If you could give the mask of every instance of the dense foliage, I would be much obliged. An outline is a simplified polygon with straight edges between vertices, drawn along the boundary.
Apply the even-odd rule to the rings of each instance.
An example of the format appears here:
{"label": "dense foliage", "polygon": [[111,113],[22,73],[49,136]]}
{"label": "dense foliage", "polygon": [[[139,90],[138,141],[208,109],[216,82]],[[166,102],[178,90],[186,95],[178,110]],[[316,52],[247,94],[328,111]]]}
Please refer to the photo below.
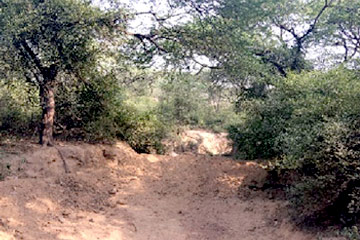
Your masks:
{"label": "dense foliage", "polygon": [[[85,82],[76,82],[76,80],[59,85],[56,90],[57,96],[55,123],[55,137],[65,140],[81,140],[91,142],[96,142],[111,141],[117,139],[121,139],[127,141],[137,152],[162,152],[163,148],[161,142],[165,135],[164,127],[157,118],[156,113],[149,111],[141,111],[135,107],[127,103],[124,98],[124,92],[119,86],[112,75],[102,77],[92,76],[91,81]],[[22,82],[14,81],[13,85],[0,86],[0,135],[5,137],[14,136],[32,137],[36,135],[39,127],[39,121],[41,113],[41,109],[39,108],[36,88],[29,88]]]}
{"label": "dense foliage", "polygon": [[187,126],[193,128],[201,128],[210,129],[216,131],[224,131],[227,126],[236,121],[237,117],[232,106],[224,96],[227,89],[217,89],[209,80],[209,76],[205,74],[200,76],[193,76],[189,74],[176,74],[169,77],[161,86],[162,93],[159,97],[159,115],[163,122],[165,122],[171,126]]}
{"label": "dense foliage", "polygon": [[21,136],[30,136],[37,133],[36,131],[40,117],[40,111],[36,89],[30,86],[26,83],[20,81],[16,81],[9,85],[5,85],[0,83],[0,136],[4,134],[9,134]]}
{"label": "dense foliage", "polygon": [[241,124],[230,129],[231,137],[235,140],[239,157],[256,158],[276,158],[269,166],[269,170],[283,181],[283,177],[291,175],[293,182],[287,182],[289,189],[289,196],[297,211],[297,218],[307,219],[311,217],[329,217],[326,213],[330,215],[335,220],[340,220],[346,223],[354,223],[359,213],[359,173],[360,166],[358,160],[360,156],[359,141],[359,116],[360,110],[356,103],[360,100],[360,75],[357,71],[338,68],[327,72],[315,71],[298,75],[292,75],[276,84],[264,99],[250,101],[244,104],[246,114]]}
{"label": "dense foliage", "polygon": [[30,0],[8,1],[0,1],[0,60],[3,79],[11,82],[15,79],[8,76],[16,75],[20,78],[39,89],[39,101],[42,112],[41,124],[39,125],[40,143],[44,145],[53,145],[53,127],[55,111],[55,96],[54,89],[59,83],[73,80],[75,75],[77,80],[82,79],[82,74],[90,69],[96,68],[100,54],[107,49],[99,46],[101,41],[111,42],[115,37],[120,38],[118,33],[126,21],[116,21],[122,19],[121,11],[103,11],[92,5],[90,1],[75,0],[49,1]]}

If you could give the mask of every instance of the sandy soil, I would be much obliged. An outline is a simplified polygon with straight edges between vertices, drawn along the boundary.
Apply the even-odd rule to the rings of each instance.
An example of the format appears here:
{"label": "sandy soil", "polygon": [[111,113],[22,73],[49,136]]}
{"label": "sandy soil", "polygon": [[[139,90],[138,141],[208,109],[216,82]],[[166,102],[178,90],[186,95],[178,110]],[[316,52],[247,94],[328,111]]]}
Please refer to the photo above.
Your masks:
{"label": "sandy soil", "polygon": [[11,173],[4,181],[0,182],[0,240],[24,239],[29,240],[175,240],[243,240],[316,239],[313,235],[298,230],[291,225],[284,214],[278,214],[286,210],[286,202],[268,199],[262,192],[250,190],[247,186],[251,184],[261,184],[266,174],[255,162],[237,162],[225,157],[214,157],[186,153],[176,156],[139,155],[123,143],[118,143],[114,146],[78,144],[66,144],[58,147],[68,166],[71,173],[65,174],[63,163],[56,148],[41,148],[35,145],[28,145],[26,153],[18,154],[2,155],[1,163],[10,165]]}

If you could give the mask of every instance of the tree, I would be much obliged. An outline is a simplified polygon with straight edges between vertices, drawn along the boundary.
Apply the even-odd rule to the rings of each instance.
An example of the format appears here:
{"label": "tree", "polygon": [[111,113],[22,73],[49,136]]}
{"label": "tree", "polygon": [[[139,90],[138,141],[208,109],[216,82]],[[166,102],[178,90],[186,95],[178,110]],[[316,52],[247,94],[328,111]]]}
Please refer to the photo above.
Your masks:
{"label": "tree", "polygon": [[[182,53],[185,59],[190,59],[196,63],[196,56],[205,56],[213,63],[210,68],[216,71],[224,69],[228,79],[237,81],[241,85],[248,84],[250,75],[254,78],[262,78],[266,72],[275,73],[285,77],[288,71],[299,71],[312,68],[312,64],[305,58],[307,51],[316,41],[314,37],[324,24],[329,13],[338,5],[340,1],[334,0],[309,1],[297,0],[293,1],[281,0],[253,0],[249,1],[227,0],[223,1],[205,0],[183,0],[179,1],[170,1],[172,7],[181,7],[192,16],[192,21],[187,24],[164,31],[166,38],[184,47]],[[197,62],[201,66],[210,67],[208,65]],[[174,43],[166,45],[174,48]],[[241,78],[243,83],[240,83]]]}
{"label": "tree", "polygon": [[38,87],[42,112],[42,118],[40,130],[40,144],[45,145],[53,145],[53,129],[55,110],[55,102],[54,91],[58,83],[62,81],[71,81],[75,75],[80,80],[88,70],[96,68],[97,56],[103,49],[102,45],[105,45],[120,33],[124,32],[126,22],[122,10],[112,11],[103,11],[96,7],[89,0],[1,0],[0,5],[0,69],[4,79],[12,72],[20,73],[27,81]]}
{"label": "tree", "polygon": [[[200,66],[200,71],[206,68],[210,69],[212,77],[217,84],[230,85],[235,89],[236,94],[241,95],[251,85],[255,82],[260,82],[259,86],[269,84],[275,78],[286,77],[288,71],[300,71],[313,68],[312,64],[305,58],[307,50],[314,41],[313,37],[324,20],[324,16],[334,4],[335,0],[314,1],[260,0],[243,1],[233,0],[218,1],[208,0],[182,0],[180,1],[169,1],[172,8],[180,8],[191,16],[191,20],[186,23],[170,26],[164,24],[160,29],[151,29],[148,39],[143,39],[148,43],[155,39],[160,53],[170,63],[181,68],[185,66],[194,64]],[[208,61],[200,61],[204,58]],[[162,18],[157,15],[156,19]]]}
{"label": "tree", "polygon": [[360,49],[360,2],[357,0],[350,0],[346,1],[336,1],[331,10],[326,15],[326,17],[318,31],[316,36],[320,46],[325,47],[334,47],[343,51],[340,56],[344,62],[348,62],[359,57]]}

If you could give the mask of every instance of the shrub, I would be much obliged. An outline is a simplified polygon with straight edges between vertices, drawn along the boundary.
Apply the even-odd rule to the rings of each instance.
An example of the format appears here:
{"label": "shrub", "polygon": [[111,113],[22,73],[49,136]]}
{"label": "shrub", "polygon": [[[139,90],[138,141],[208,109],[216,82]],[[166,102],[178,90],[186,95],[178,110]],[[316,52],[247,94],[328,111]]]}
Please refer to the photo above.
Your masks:
{"label": "shrub", "polygon": [[0,81],[0,135],[8,135],[10,134],[14,135],[23,136],[33,135],[37,128],[40,117],[40,110],[38,102],[37,92],[35,88],[21,81],[15,81],[10,85],[2,85]]}
{"label": "shrub", "polygon": [[286,89],[277,89],[275,93],[274,89],[269,95],[264,98],[257,99],[245,100],[241,103],[240,122],[234,125],[228,127],[229,136],[234,142],[235,157],[245,159],[266,159],[275,157],[281,155],[282,149],[277,146],[277,138],[280,133],[284,131],[288,120],[291,116],[293,109],[293,107],[288,100],[293,95],[293,91],[283,91]]}
{"label": "shrub", "polygon": [[277,162],[277,167],[273,170],[295,170],[300,177],[299,181],[294,183],[290,189],[290,196],[298,212],[305,219],[323,216],[325,213],[344,223],[351,223],[357,220],[360,208],[360,193],[359,189],[360,177],[360,164],[358,160],[360,156],[359,120],[360,106],[353,104],[360,100],[360,79],[357,72],[343,69],[336,69],[325,73],[315,72],[293,77],[287,82],[288,88],[296,89],[297,94],[288,100],[293,104],[293,111],[290,118],[285,126],[285,130],[281,132],[277,138],[278,148],[283,149],[282,155]]}
{"label": "shrub", "polygon": [[162,142],[166,135],[166,127],[158,118],[155,112],[138,112],[135,108],[127,106],[127,109],[123,109],[123,111],[117,116],[116,121],[118,128],[117,132],[117,136],[127,141],[133,149],[140,153],[152,153],[150,152],[164,153],[164,148]]}
{"label": "shrub", "polygon": [[200,108],[206,106],[206,94],[203,89],[206,87],[204,84],[199,81],[194,81],[191,75],[178,75],[174,76],[170,76],[176,78],[174,79],[170,78],[168,81],[161,86],[162,90],[162,93],[160,97],[159,110],[160,116],[162,116],[164,122],[171,122],[171,125],[179,125],[183,126],[185,125],[196,126],[201,123]]}
{"label": "shrub", "polygon": [[93,73],[88,75],[86,81],[76,82],[75,80],[71,81],[64,81],[58,88],[56,92],[56,117],[55,121],[56,129],[56,135],[61,138],[70,139],[76,139],[95,142],[107,139],[114,139],[116,136],[116,129],[115,118],[118,113],[118,109],[122,107],[122,91],[118,86],[115,79],[112,75],[102,76]]}
{"label": "shrub", "polygon": [[339,68],[326,72],[315,71],[298,75],[292,75],[276,84],[267,97],[260,100],[255,100],[245,104],[248,108],[242,123],[232,128],[230,133],[240,152],[249,157],[262,157],[275,158],[269,168],[273,175],[283,177],[289,172],[296,176],[289,186],[289,197],[295,208],[298,219],[318,219],[325,216],[349,224],[357,221],[357,217],[360,213],[360,152],[360,104],[360,78],[359,73],[353,70]]}
{"label": "shrub", "polygon": [[[100,76],[95,73],[87,73],[85,81],[61,81],[61,84],[57,86],[56,99],[55,137],[66,140],[81,140],[90,142],[109,141],[117,139],[121,139],[127,141],[137,152],[151,152],[155,151],[159,152],[163,151],[161,142],[165,135],[165,129],[158,119],[154,111],[139,111],[125,101],[125,96],[122,89],[120,89],[115,77],[111,75],[104,76]],[[37,98],[38,92],[35,87],[31,87],[20,81],[14,81],[12,85],[0,86],[0,135],[9,134],[22,137],[36,135],[41,112]],[[64,78],[72,76],[61,76]]]}
{"label": "shrub", "polygon": [[136,151],[148,153],[154,151],[159,152],[163,152],[161,142],[165,135],[165,130],[153,111],[140,111],[125,100],[125,94],[118,84],[115,78],[111,75],[103,77],[99,77],[95,75],[91,77],[91,81],[70,86],[63,85],[59,91],[56,122],[59,127],[59,135],[68,139],[80,139],[93,142],[106,140],[121,139],[127,141]]}
{"label": "shrub", "polygon": [[203,128],[210,129],[217,132],[224,131],[227,125],[235,121],[237,117],[232,105],[223,97],[224,93],[219,93],[210,88],[214,88],[208,78],[206,74],[200,76],[196,76],[189,74],[176,74],[169,77],[161,87],[162,93],[159,98],[158,113],[160,119],[171,126],[197,128]]}

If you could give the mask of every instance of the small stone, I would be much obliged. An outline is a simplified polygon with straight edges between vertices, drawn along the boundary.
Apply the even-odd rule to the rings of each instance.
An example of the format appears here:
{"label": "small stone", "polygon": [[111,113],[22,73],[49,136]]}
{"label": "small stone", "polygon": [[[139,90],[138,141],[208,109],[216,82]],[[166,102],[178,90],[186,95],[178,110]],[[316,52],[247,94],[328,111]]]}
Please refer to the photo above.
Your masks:
{"label": "small stone", "polygon": [[2,219],[0,219],[0,225],[1,227],[5,227],[6,225]]}
{"label": "small stone", "polygon": [[63,217],[69,217],[70,213],[71,212],[65,211],[63,211],[62,214]]}
{"label": "small stone", "polygon": [[252,232],[256,230],[256,227],[254,227],[248,230],[248,231]]}
{"label": "small stone", "polygon": [[115,159],[116,155],[113,151],[105,149],[103,151],[103,155],[106,159],[113,160]]}
{"label": "small stone", "polygon": [[58,218],[57,216],[57,219],[62,225],[65,221],[64,217],[59,216]]}
{"label": "small stone", "polygon": [[116,204],[121,205],[126,205],[126,203],[121,201],[117,201]]}
{"label": "small stone", "polygon": [[110,190],[109,189],[108,193],[113,195],[117,193],[117,189],[115,188],[114,188]]}

